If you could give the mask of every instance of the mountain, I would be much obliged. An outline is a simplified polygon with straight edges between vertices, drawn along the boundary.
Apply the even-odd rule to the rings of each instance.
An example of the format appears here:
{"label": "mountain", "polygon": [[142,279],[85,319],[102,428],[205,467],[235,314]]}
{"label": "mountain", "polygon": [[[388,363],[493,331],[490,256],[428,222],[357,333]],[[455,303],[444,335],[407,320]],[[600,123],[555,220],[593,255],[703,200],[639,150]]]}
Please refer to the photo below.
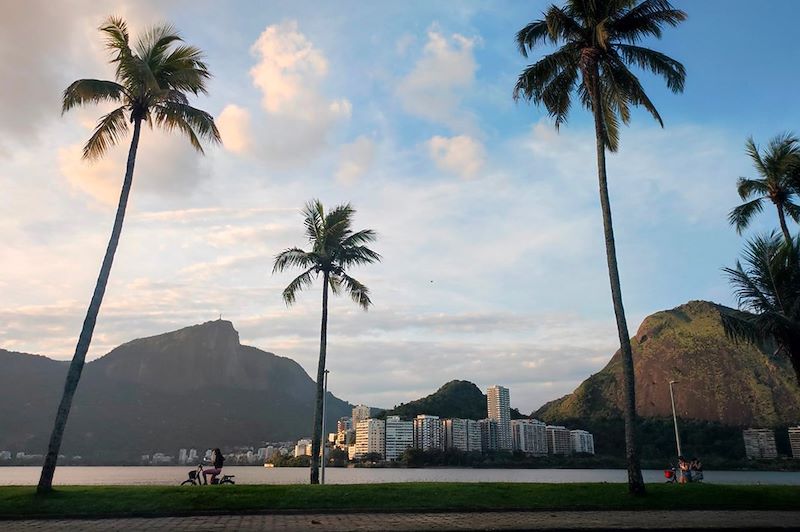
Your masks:
{"label": "mountain", "polygon": [[[160,451],[171,454],[181,447],[227,447],[293,439],[310,435],[313,423],[315,384],[301,366],[291,359],[240,344],[238,334],[230,321],[217,320],[160,335],[128,342],[86,365],[76,394],[63,445],[64,454],[78,454],[110,460],[128,459],[139,454]],[[0,449],[44,452],[69,363],[39,356],[0,350]],[[350,414],[352,406],[328,393],[326,418],[327,426],[332,426],[339,417]]]}
{"label": "mountain", "polygon": [[[387,411],[385,415],[395,415],[409,419],[421,414],[436,415],[443,418],[461,418],[479,420],[487,417],[487,398],[474,383],[462,380],[453,380],[443,385],[434,393],[420,399],[407,403],[398,405]],[[511,418],[516,419],[522,417],[516,409],[512,409]]]}
{"label": "mountain", "polygon": [[[641,417],[664,418],[672,416],[668,381],[674,380],[676,410],[680,418],[714,423],[724,426],[762,426],[775,427],[800,421],[800,389],[787,359],[768,347],[735,342],[726,336],[721,321],[721,312],[737,312],[722,306],[704,301],[692,301],[673,309],[656,313],[644,320],[632,341],[636,382],[636,408]],[[546,404],[531,415],[549,422],[562,422],[566,420],[601,420],[621,417],[623,392],[621,358],[619,350],[601,371],[585,380],[573,393]]]}

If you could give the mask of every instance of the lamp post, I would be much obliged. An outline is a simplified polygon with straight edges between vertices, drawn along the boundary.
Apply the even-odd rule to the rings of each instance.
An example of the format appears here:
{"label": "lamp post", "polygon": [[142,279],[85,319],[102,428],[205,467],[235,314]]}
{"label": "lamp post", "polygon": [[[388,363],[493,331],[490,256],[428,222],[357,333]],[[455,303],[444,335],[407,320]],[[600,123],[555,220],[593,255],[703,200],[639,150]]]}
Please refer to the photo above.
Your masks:
{"label": "lamp post", "polygon": [[673,384],[678,382],[670,379],[669,383],[671,403],[673,416],[675,437],[676,441],[677,452],[678,456],[682,456],[681,446],[678,428],[674,397],[673,388]]}
{"label": "lamp post", "polygon": [[325,416],[327,397],[327,386],[329,370],[325,369],[324,372],[324,393],[323,397],[322,420],[322,437],[321,454],[322,452],[321,461],[321,468],[320,483],[325,485],[325,465],[326,461],[325,450],[326,447],[325,442],[326,437],[325,430]]}

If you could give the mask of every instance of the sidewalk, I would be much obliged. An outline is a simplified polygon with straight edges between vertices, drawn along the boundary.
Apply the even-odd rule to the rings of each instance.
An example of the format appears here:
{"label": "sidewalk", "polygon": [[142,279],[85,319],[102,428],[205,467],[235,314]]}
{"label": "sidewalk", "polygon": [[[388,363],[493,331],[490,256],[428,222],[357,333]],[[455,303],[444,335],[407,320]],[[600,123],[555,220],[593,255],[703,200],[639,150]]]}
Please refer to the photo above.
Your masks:
{"label": "sidewalk", "polygon": [[127,532],[160,530],[181,531],[212,530],[340,531],[362,531],[369,530],[385,532],[420,530],[524,530],[528,529],[581,530],[658,529],[667,530],[682,529],[743,529],[748,528],[771,529],[800,529],[800,512],[756,511],[697,511],[683,512],[661,511],[604,511],[600,512],[495,512],[473,513],[381,513],[266,515],[231,515],[184,517],[77,520],[42,520],[0,521],[0,530],[43,531],[81,530],[96,531],[123,530]]}

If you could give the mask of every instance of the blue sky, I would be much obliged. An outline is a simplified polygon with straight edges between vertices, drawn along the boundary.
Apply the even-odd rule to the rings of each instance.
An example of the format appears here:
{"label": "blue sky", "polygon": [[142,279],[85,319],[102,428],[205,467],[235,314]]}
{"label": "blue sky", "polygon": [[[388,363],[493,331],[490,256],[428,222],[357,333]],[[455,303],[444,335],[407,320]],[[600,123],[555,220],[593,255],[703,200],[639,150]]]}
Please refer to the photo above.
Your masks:
{"label": "blue sky", "polygon": [[[126,151],[123,145],[94,166],[81,162],[78,153],[101,109],[87,109],[60,117],[58,100],[64,87],[75,78],[112,76],[96,27],[111,12],[126,17],[134,31],[164,20],[174,22],[187,41],[204,49],[214,75],[209,94],[195,103],[215,115],[226,144],[199,158],[183,139],[146,130],[138,159],[132,203],[90,356],[97,357],[122,342],[223,316],[232,320],[246,343],[296,359],[314,374],[320,292],[315,287],[288,310],[279,295],[290,276],[270,276],[272,256],[285,247],[303,244],[299,207],[318,196],[327,206],[350,200],[358,210],[357,225],[377,229],[384,263],[353,272],[372,288],[375,307],[365,315],[344,298],[333,303],[330,346],[331,390],[347,400],[385,406],[420,397],[453,378],[510,386],[513,405],[527,412],[567,392],[606,363],[616,346],[597,200],[593,133],[588,113],[578,107],[558,134],[541,108],[511,100],[512,86],[525,61],[514,48],[514,33],[549,4],[545,2],[188,2],[75,2],[67,13],[40,1],[14,3],[0,25],[0,75],[6,84],[0,102],[0,228],[7,256],[0,264],[0,347],[69,359],[110,229]],[[623,133],[620,152],[609,157],[609,171],[625,302],[632,333],[647,314],[698,298],[734,305],[720,268],[734,263],[743,241],[726,223],[727,212],[736,205],[735,178],[753,174],[742,147],[750,134],[760,143],[799,124],[797,48],[793,40],[800,7],[788,0],[754,8],[752,2],[674,2],[689,13],[689,21],[649,44],[686,64],[686,93],[673,96],[660,81],[644,74],[641,80],[666,121],[663,130],[642,112]],[[768,210],[752,231],[764,231],[776,225]],[[27,37],[35,24],[38,39]]]}

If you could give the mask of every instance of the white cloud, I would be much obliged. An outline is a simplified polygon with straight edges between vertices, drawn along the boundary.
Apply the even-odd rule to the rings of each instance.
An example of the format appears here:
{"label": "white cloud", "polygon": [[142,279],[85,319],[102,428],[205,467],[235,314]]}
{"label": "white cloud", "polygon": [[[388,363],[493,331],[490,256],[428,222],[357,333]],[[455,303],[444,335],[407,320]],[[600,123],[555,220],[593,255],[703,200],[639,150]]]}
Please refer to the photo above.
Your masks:
{"label": "white cloud", "polygon": [[352,112],[352,105],[348,99],[331,99],[323,93],[329,70],[327,59],[299,29],[296,21],[287,21],[280,24],[267,26],[252,46],[251,51],[258,61],[249,71],[253,84],[261,93],[261,113],[254,113],[236,104],[227,105],[220,116],[223,139],[231,152],[259,156],[277,164],[304,161],[325,145],[329,134],[338,124],[349,119]]}
{"label": "white cloud", "polygon": [[361,136],[352,143],[343,145],[340,151],[340,156],[339,165],[335,175],[336,180],[341,184],[352,185],[369,170],[373,163],[375,152],[375,143],[371,140],[363,136]]}
{"label": "white cloud", "polygon": [[433,136],[427,143],[429,155],[439,169],[448,172],[453,173],[467,179],[476,177],[483,167],[486,159],[485,149],[481,143],[469,136],[461,135],[452,137]]}
{"label": "white cloud", "polygon": [[462,94],[473,85],[477,68],[473,52],[475,40],[459,34],[452,34],[449,38],[436,29],[432,27],[428,32],[428,39],[425,45],[422,56],[417,62],[411,72],[400,81],[397,92],[404,109],[414,115],[435,123],[445,125],[455,130],[473,130],[475,118],[473,114],[460,108]]}

